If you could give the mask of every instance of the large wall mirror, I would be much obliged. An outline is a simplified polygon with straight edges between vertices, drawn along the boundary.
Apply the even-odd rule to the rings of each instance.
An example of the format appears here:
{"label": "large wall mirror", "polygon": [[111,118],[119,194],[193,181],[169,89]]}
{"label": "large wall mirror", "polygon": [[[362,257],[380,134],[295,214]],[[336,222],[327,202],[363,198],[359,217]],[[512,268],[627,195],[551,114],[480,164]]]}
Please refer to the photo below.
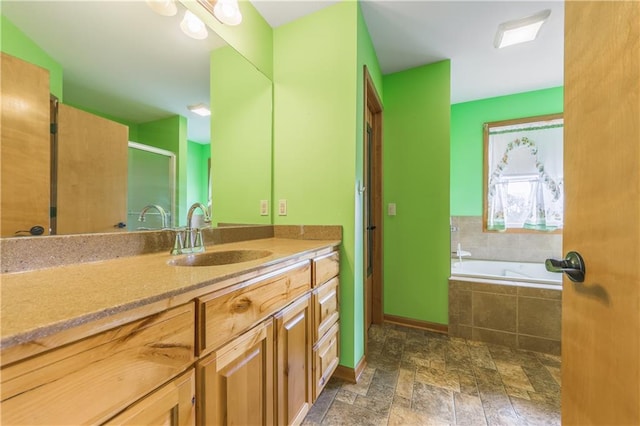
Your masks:
{"label": "large wall mirror", "polygon": [[564,186],[563,175],[563,121],[562,114],[548,115],[488,123],[484,124],[484,196],[483,223],[484,231],[511,232],[561,232],[563,221]]}
{"label": "large wall mirror", "polygon": [[[189,39],[180,29],[187,8],[176,1],[177,14],[163,17],[142,1],[2,1],[3,52],[28,62],[34,51],[44,52],[50,62],[36,64],[49,70],[50,90],[64,107],[58,115],[63,127],[59,149],[63,152],[68,134],[66,123],[73,119],[75,126],[73,136],[82,149],[67,157],[50,154],[53,173],[49,178],[50,193],[33,191],[27,182],[37,183],[44,179],[32,175],[42,164],[27,167],[28,156],[20,157],[21,166],[2,176],[2,193],[10,183],[23,182],[15,192],[40,201],[38,207],[51,222],[43,225],[58,234],[135,231],[141,229],[160,229],[159,209],[148,209],[146,223],[138,223],[137,218],[144,205],[161,205],[167,217],[165,226],[184,226],[188,207],[195,202],[210,203],[214,223],[271,224],[271,214],[260,214],[261,200],[271,201],[272,82],[210,29],[204,40]],[[9,212],[3,196],[3,237],[29,234],[30,222],[15,229],[4,226],[4,217],[22,218],[33,209],[21,205],[14,214]],[[150,147],[147,152],[165,152],[164,158],[143,159],[138,150],[128,148],[129,142]],[[168,185],[168,191],[129,189],[136,181],[139,175],[146,185]],[[99,118],[116,124],[114,132],[77,120]],[[211,106],[212,116],[200,117],[186,107],[200,103]],[[94,190],[87,183],[89,175],[109,186],[108,191]],[[117,219],[107,219],[98,226],[100,215],[114,207],[118,212]],[[23,39],[18,43],[6,34],[19,34]],[[166,161],[175,163],[173,168],[157,165]],[[3,101],[3,129],[5,125],[5,105]],[[3,82],[3,89],[16,86]],[[109,156],[117,152],[114,160]]]}

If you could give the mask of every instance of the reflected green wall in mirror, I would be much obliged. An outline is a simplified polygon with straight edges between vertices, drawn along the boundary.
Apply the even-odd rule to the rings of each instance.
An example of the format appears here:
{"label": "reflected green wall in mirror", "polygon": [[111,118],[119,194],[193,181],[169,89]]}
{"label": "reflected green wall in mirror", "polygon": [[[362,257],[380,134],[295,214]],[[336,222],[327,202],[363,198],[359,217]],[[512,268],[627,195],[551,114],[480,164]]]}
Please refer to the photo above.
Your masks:
{"label": "reflected green wall in mirror", "polygon": [[52,58],[10,21],[4,16],[0,16],[1,28],[0,32],[1,48],[2,52],[15,56],[49,70],[51,93],[61,101],[63,100],[63,69],[61,65]]}
{"label": "reflected green wall in mirror", "polygon": [[272,150],[272,82],[231,47],[224,47],[215,50],[211,56],[211,107],[212,209],[213,224],[223,223],[271,224],[271,213],[260,215],[260,200],[267,200],[271,207],[272,179],[271,173]]}

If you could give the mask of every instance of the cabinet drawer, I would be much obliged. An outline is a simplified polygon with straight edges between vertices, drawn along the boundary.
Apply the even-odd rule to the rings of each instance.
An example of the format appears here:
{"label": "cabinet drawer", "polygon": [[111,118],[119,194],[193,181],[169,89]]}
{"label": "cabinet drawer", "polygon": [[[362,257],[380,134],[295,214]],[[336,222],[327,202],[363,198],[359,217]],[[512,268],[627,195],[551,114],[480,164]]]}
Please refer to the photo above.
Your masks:
{"label": "cabinet drawer", "polygon": [[314,380],[313,385],[313,402],[317,399],[320,393],[324,388],[338,365],[339,359],[339,324],[335,323],[331,328],[318,343],[314,346],[313,373]]}
{"label": "cabinet drawer", "polygon": [[203,354],[215,349],[268,316],[273,314],[310,289],[311,274],[310,261],[304,261],[269,276],[257,278],[208,295],[198,299],[198,343],[199,353]]}
{"label": "cabinet drawer", "polygon": [[195,413],[195,375],[192,368],[189,372],[175,379],[127,409],[119,415],[107,422],[104,426],[121,425],[159,425],[182,426],[194,426],[196,418]]}
{"label": "cabinet drawer", "polygon": [[339,280],[337,276],[326,283],[313,290],[312,295],[313,317],[313,341],[317,342],[339,318],[338,286]]}
{"label": "cabinet drawer", "polygon": [[192,302],[139,320],[2,368],[2,424],[97,424],[102,423],[188,368],[194,362],[194,307]]}
{"label": "cabinet drawer", "polygon": [[333,253],[314,259],[313,286],[315,287],[338,275],[339,271],[339,252],[331,252]]}

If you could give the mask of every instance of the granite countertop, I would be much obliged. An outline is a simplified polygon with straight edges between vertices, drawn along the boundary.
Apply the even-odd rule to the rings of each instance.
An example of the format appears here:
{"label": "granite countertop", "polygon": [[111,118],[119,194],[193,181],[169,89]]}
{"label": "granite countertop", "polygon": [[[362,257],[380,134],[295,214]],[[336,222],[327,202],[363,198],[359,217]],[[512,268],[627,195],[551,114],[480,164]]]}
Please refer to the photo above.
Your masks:
{"label": "granite countertop", "polygon": [[179,257],[163,253],[148,254],[101,261],[69,265],[24,272],[1,274],[1,331],[0,349],[4,349],[118,313],[195,290],[206,287],[206,291],[215,291],[229,284],[229,279],[262,269],[289,260],[309,258],[313,253],[339,246],[340,240],[301,240],[278,238],[264,239],[208,246],[207,252],[243,249],[260,250],[270,250],[272,254],[261,259],[228,265],[195,267],[181,267],[168,265],[167,261]]}

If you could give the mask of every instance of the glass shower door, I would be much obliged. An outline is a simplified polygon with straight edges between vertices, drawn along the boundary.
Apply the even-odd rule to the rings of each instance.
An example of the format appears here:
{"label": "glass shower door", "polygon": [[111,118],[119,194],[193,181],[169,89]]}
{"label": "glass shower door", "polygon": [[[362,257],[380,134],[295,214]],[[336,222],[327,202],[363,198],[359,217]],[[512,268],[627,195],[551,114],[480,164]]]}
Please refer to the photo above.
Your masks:
{"label": "glass shower door", "polygon": [[166,212],[166,227],[174,227],[175,207],[175,168],[176,156],[172,152],[133,142],[129,142],[128,155],[128,189],[127,212],[127,229],[131,231],[146,229],[162,229],[162,219],[160,211],[156,208],[150,208],[145,214],[145,222],[139,222],[138,218],[142,209],[149,205],[156,205]]}

